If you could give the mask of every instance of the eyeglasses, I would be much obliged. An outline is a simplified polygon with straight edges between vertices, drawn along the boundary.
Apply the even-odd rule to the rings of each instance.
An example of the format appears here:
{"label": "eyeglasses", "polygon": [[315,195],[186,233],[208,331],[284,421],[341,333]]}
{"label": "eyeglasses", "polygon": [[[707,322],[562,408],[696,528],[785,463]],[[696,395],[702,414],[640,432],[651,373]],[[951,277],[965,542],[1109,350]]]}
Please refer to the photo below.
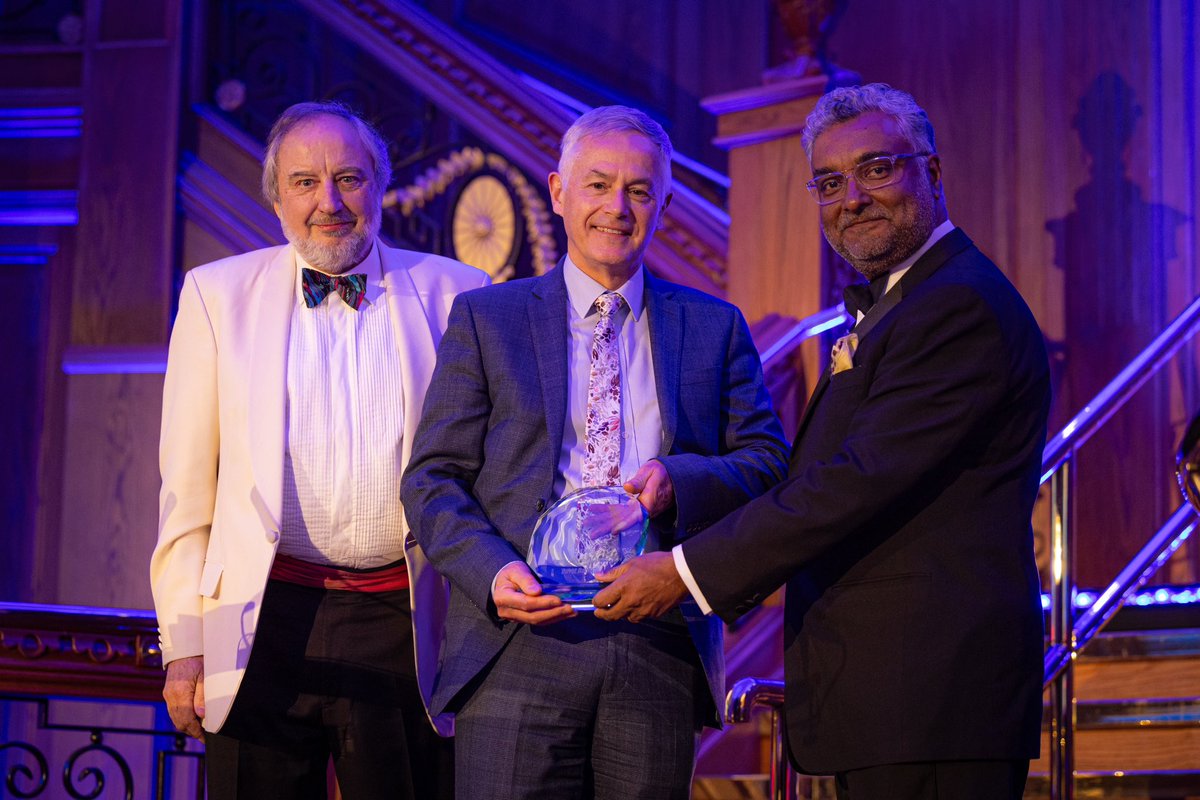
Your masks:
{"label": "eyeglasses", "polygon": [[[897,163],[905,160],[932,155],[932,153],[924,152],[875,157],[856,165],[850,174],[860,189],[872,191],[897,183],[902,178],[902,172]],[[824,206],[837,202],[844,197],[848,184],[849,176],[841,171],[819,174],[806,184],[811,195],[819,205]]]}

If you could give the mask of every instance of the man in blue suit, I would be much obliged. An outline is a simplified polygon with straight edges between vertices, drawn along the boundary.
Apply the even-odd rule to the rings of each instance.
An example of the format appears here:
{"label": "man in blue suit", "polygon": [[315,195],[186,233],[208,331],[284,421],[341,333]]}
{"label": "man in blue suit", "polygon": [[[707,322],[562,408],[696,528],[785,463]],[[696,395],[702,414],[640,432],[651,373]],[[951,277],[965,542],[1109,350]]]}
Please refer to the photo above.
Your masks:
{"label": "man in blue suit", "polygon": [[[452,583],[446,643],[432,707],[456,712],[456,783],[460,799],[688,798],[697,735],[703,724],[719,724],[716,708],[724,692],[720,621],[675,611],[649,624],[605,623],[543,593],[525,558],[537,516],[560,497],[587,484],[621,484],[640,499],[652,518],[650,550],[668,548],[766,490],[782,476],[786,446],[763,385],[760,362],[738,309],[705,294],[656,279],[643,267],[643,255],[670,199],[670,141],[660,125],[634,109],[606,106],[583,115],[564,136],[559,169],[548,178],[553,207],[565,222],[568,256],[549,274],[460,295],[452,309],[401,493],[409,524],[430,560]],[[591,420],[607,399],[614,424],[597,432]],[[596,481],[596,459],[610,458]]]}
{"label": "man in blue suit", "polygon": [[805,772],[835,775],[838,800],[1020,800],[1031,758],[1038,756],[1042,685],[1042,616],[1030,518],[1038,487],[1050,396],[1049,369],[1041,332],[1024,301],[1002,273],[948,218],[932,125],[911,95],[881,84],[835,90],[818,101],[802,135],[813,169],[812,191],[828,242],[871,282],[846,298],[859,301],[856,326],[839,342],[802,418],[785,481],[668,554],[654,553],[633,561],[595,600],[602,618],[652,618],[690,593],[698,604],[732,621],[786,582],[784,647],[787,734],[792,761]]}

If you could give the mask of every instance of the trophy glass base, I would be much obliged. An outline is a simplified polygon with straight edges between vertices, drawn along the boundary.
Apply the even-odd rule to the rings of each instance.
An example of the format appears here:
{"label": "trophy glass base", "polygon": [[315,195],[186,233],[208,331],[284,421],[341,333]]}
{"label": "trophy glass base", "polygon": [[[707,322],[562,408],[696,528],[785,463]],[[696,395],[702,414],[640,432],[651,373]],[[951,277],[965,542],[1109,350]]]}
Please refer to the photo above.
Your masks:
{"label": "trophy glass base", "polygon": [[566,604],[578,611],[590,612],[595,610],[592,600],[597,593],[606,585],[598,582],[590,583],[554,584],[542,584],[543,594],[552,594],[559,597]]}

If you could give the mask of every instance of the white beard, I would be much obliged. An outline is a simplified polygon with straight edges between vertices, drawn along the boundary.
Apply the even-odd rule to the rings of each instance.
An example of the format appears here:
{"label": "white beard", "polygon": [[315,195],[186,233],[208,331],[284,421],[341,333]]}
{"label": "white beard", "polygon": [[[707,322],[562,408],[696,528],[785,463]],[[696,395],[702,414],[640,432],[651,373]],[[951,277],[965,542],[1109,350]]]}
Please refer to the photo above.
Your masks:
{"label": "white beard", "polygon": [[[361,230],[355,229],[333,242],[319,243],[310,238],[302,238],[281,217],[281,226],[286,239],[309,265],[329,274],[340,274],[347,271],[362,261],[368,253],[381,227],[381,206],[374,202],[368,205],[369,210],[364,216],[364,223]],[[312,216],[308,224],[312,225]]]}

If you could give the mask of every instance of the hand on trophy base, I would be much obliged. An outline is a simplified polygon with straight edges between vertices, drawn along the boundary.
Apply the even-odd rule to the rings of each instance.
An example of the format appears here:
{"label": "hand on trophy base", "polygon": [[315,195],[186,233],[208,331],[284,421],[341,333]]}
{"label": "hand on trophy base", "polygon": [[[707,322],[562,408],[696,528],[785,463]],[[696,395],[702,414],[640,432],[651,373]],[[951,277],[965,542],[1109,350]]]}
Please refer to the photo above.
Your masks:
{"label": "hand on trophy base", "polygon": [[576,615],[575,609],[553,594],[547,594],[527,565],[517,560],[501,569],[496,578],[492,596],[499,618],[534,625],[550,624]]}
{"label": "hand on trophy base", "polygon": [[654,552],[637,557],[614,569],[597,577],[609,584],[593,598],[597,618],[611,621],[627,619],[634,623],[661,616],[677,606],[688,597],[688,591],[674,564],[674,558],[670,552]]}

